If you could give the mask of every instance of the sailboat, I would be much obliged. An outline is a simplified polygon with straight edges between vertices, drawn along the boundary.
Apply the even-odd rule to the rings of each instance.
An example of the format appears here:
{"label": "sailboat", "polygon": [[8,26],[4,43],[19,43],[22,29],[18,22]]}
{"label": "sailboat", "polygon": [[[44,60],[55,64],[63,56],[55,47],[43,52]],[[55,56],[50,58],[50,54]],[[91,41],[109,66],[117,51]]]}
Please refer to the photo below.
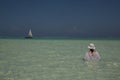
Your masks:
{"label": "sailboat", "polygon": [[28,33],[28,36],[24,38],[33,38],[33,37],[32,33],[31,28]]}

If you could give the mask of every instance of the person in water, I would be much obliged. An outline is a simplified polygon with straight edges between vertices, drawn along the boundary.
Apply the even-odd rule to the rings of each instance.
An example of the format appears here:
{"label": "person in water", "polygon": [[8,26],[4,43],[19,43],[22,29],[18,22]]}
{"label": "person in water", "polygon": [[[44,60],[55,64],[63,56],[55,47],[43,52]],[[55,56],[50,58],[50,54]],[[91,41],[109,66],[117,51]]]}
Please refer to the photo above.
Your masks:
{"label": "person in water", "polygon": [[95,45],[92,43],[90,43],[88,47],[89,51],[87,52],[86,53],[84,59],[86,61],[99,61],[101,58],[99,54],[95,49]]}

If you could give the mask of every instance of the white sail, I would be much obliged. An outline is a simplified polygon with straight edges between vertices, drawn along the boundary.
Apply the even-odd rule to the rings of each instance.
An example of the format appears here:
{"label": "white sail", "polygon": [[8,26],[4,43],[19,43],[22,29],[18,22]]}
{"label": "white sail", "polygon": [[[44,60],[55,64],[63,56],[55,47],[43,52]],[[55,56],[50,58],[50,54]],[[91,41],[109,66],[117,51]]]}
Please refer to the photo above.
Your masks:
{"label": "white sail", "polygon": [[28,35],[29,37],[33,37],[31,30],[30,28]]}

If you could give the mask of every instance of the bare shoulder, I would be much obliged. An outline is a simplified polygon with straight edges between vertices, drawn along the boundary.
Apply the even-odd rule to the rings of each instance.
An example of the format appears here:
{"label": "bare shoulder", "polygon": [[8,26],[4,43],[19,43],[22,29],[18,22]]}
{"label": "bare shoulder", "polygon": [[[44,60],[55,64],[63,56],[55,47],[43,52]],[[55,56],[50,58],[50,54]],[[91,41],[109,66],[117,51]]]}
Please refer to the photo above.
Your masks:
{"label": "bare shoulder", "polygon": [[99,52],[97,51],[94,52],[97,54],[99,54]]}

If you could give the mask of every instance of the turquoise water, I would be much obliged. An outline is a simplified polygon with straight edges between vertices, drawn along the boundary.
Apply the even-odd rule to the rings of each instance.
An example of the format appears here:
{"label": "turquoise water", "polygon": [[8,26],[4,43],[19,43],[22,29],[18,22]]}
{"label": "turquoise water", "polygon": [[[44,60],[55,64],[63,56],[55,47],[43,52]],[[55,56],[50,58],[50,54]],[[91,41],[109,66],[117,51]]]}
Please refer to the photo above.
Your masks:
{"label": "turquoise water", "polygon": [[[20,39],[0,39],[0,80],[120,80],[120,40],[68,40],[70,39],[66,40],[62,39],[63,40],[55,39],[48,40],[46,39]],[[81,59],[85,56],[83,55],[88,51],[87,47],[90,42],[91,42],[95,43],[97,51],[100,53],[102,59],[98,62],[85,62]]]}

